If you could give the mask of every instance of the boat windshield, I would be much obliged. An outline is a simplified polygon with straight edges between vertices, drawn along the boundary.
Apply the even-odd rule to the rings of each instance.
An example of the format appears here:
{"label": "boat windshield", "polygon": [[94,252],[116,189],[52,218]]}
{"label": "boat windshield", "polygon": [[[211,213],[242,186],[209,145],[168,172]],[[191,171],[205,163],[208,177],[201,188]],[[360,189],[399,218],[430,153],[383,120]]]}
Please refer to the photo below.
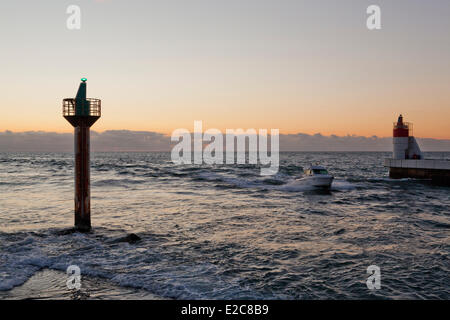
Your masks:
{"label": "boat windshield", "polygon": [[314,169],[312,170],[314,174],[324,175],[328,175],[328,171],[325,169]]}

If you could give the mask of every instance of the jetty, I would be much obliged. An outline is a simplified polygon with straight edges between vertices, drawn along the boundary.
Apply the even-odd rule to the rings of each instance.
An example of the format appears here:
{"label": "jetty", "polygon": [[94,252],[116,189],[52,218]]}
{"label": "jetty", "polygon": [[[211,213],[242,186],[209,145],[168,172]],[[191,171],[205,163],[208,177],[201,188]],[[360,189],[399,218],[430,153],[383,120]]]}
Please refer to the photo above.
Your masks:
{"label": "jetty", "polygon": [[389,168],[389,176],[394,179],[407,178],[411,178],[424,180],[428,180],[436,184],[450,186],[450,160],[436,159],[425,159],[416,140],[412,134],[412,124],[404,122],[401,114],[395,124],[394,122],[393,137],[393,158],[386,158],[383,165]]}

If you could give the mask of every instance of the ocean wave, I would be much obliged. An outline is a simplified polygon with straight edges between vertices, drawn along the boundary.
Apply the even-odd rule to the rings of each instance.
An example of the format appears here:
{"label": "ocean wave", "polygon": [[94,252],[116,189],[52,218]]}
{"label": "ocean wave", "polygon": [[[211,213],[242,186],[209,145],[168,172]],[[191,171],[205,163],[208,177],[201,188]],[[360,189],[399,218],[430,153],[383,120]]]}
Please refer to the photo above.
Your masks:
{"label": "ocean wave", "polygon": [[[142,253],[133,245],[117,242],[119,231],[113,231],[113,236],[106,235],[111,230],[99,229],[100,233],[83,234],[79,233],[66,233],[53,230],[31,235],[19,234],[1,234],[0,238],[4,245],[0,252],[1,257],[7,268],[2,267],[0,274],[0,291],[6,291],[23,284],[38,271],[44,268],[59,270],[65,272],[68,266],[75,265],[79,267],[82,275],[107,279],[117,285],[143,289],[163,297],[181,299],[230,298],[244,296],[255,298],[264,298],[264,296],[241,287],[238,281],[234,281],[221,275],[224,271],[215,264],[201,261],[181,264],[168,263],[160,252],[151,250],[154,246],[153,241],[162,240],[150,235],[140,234],[142,241],[137,247],[147,249]],[[158,259],[148,258],[156,255]]]}
{"label": "ocean wave", "polygon": [[[86,234],[62,232],[73,223],[73,155],[23,155],[0,163],[0,257],[0,290],[7,291],[22,284],[37,271],[46,268],[64,271],[71,264],[80,265],[82,274],[103,278],[109,282],[143,289],[163,297],[181,299],[260,299],[340,298],[349,299],[374,298],[365,286],[366,269],[369,264],[380,264],[383,272],[383,288],[375,298],[404,298],[414,297],[449,299],[448,285],[443,280],[449,272],[448,236],[450,198],[447,187],[433,186],[413,180],[389,180],[378,153],[280,153],[280,171],[274,176],[261,176],[258,166],[219,165],[215,166],[176,166],[170,160],[170,154],[94,154],[91,169],[91,203],[93,232]],[[295,178],[301,174],[301,166],[311,162],[323,163],[336,178],[330,191],[319,191]],[[132,244],[118,240],[130,233],[136,233],[142,240]]]}
{"label": "ocean wave", "polygon": [[101,180],[97,180],[92,183],[93,186],[104,187],[102,186],[115,187],[129,187],[129,185],[141,184],[146,182],[146,180],[142,179],[103,179]]}

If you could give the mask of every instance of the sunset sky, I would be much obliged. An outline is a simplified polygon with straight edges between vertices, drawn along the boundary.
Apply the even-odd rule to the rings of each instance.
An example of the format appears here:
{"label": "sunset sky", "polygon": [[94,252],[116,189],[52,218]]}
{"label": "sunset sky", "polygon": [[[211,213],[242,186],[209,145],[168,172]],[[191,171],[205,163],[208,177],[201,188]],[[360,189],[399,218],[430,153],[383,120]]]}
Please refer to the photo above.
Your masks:
{"label": "sunset sky", "polygon": [[[402,112],[408,122],[414,122],[414,134],[419,137],[450,139],[450,1],[389,0],[325,0],[311,1],[216,0],[144,1],[133,0],[75,1],[15,1],[1,1],[0,7],[1,51],[2,71],[0,83],[1,103],[0,130],[23,131],[33,130],[71,132],[73,127],[61,116],[61,102],[63,98],[75,96],[81,77],[88,78],[88,96],[102,99],[102,117],[93,128],[97,131],[126,129],[154,131],[169,134],[176,128],[193,129],[193,120],[202,120],[205,128],[279,128],[281,133],[295,133],[376,136],[391,136],[393,120]],[[366,28],[366,8],[372,4],[380,5],[382,12],[382,30],[371,31]],[[73,3],[81,7],[81,30],[66,29],[67,7]]]}

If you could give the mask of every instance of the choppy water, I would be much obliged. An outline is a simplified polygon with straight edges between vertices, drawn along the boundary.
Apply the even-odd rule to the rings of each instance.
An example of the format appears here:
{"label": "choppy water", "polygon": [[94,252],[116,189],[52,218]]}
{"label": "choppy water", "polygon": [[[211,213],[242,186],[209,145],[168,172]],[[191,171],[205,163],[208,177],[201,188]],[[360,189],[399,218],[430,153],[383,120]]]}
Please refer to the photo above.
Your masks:
{"label": "choppy water", "polygon": [[[87,234],[59,234],[73,224],[73,156],[69,154],[0,154],[0,290],[8,290],[23,283],[41,268],[64,270],[72,263],[80,266],[82,274],[105,278],[112,283],[143,289],[162,297],[182,299],[222,298],[304,299],[371,298],[450,298],[450,187],[439,187],[408,179],[390,180],[382,163],[389,153],[282,153],[280,172],[271,178],[259,176],[259,169],[251,165],[197,166],[176,166],[171,163],[168,153],[97,153],[93,155],[91,172],[93,233]],[[294,181],[304,166],[312,162],[317,162],[327,167],[336,179],[330,192],[317,191]],[[366,288],[367,267],[374,264],[381,268],[381,289],[373,292]],[[115,241],[131,231],[143,239],[134,245]],[[450,158],[450,153],[432,156]]]}

